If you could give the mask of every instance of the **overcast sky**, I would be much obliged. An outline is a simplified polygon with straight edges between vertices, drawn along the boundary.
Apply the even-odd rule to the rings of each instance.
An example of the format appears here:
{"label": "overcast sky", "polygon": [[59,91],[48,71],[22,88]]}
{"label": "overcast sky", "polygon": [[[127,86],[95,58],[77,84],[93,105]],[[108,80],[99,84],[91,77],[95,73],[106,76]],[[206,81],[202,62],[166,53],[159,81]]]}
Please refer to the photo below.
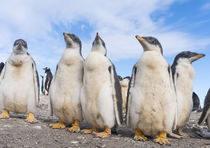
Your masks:
{"label": "overcast sky", "polygon": [[143,50],[139,42],[135,39],[135,35],[146,36],[155,36],[161,43],[163,48],[164,56],[171,65],[175,55],[184,50],[188,50],[206,54],[206,57],[194,63],[195,71],[194,90],[199,96],[203,104],[203,100],[210,85],[210,61],[209,57],[210,53],[210,24],[210,2],[207,0],[201,0],[197,1],[193,0],[82,0],[21,0],[5,1],[1,0],[0,11],[0,61],[5,61],[11,53],[14,40],[21,38],[27,41],[30,53],[36,61],[39,73],[44,74],[41,68],[47,66],[51,68],[53,73],[58,62],[65,48],[65,45],[62,33],[65,32],[70,33],[74,33],[81,39],[83,48],[82,47],[83,58],[87,56],[91,49],[92,42],[97,31],[105,42],[108,50],[108,56],[116,66],[119,75],[123,76],[131,75],[131,71],[133,66],[141,56]]}

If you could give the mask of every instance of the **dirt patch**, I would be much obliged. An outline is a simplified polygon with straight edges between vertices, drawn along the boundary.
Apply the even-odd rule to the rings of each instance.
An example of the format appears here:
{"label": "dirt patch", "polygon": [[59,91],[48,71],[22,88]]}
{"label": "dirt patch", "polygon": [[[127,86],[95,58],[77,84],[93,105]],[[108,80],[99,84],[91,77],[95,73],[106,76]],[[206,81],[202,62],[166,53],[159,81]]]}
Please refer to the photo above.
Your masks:
{"label": "dirt patch", "polygon": [[[123,148],[138,147],[145,147],[149,148],[156,147],[168,147],[170,146],[163,146],[153,142],[152,138],[151,140],[145,142],[137,141],[133,140],[134,133],[131,129],[124,127],[119,129],[117,134],[112,134],[112,136],[108,138],[101,139],[89,134],[73,133],[68,132],[68,128],[59,130],[60,129],[52,129],[48,127],[48,124],[57,121],[57,118],[49,116],[48,97],[42,95],[40,105],[38,109],[37,117],[40,123],[34,124],[30,124],[25,121],[26,115],[21,115],[11,114],[11,119],[4,119],[0,120],[0,147],[43,147],[47,148],[66,147],[97,147],[101,148],[106,147],[111,147],[115,148],[119,147]],[[180,139],[168,138],[171,143],[171,147],[177,148],[179,147],[187,148],[185,147],[194,148],[205,148],[210,147],[210,140],[202,138],[197,133],[202,130],[206,129],[206,127],[197,125],[198,118],[200,117],[200,113],[192,112],[191,116],[189,121],[184,128],[184,132],[186,132],[190,136]],[[88,128],[88,124],[82,123],[80,128]]]}

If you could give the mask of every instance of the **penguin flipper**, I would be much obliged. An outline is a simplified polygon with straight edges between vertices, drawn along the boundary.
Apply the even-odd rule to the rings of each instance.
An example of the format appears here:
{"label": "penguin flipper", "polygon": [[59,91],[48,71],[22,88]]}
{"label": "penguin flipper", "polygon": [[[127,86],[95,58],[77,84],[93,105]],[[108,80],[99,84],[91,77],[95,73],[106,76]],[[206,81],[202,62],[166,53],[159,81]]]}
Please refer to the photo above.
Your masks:
{"label": "penguin flipper", "polygon": [[122,109],[122,100],[121,87],[116,71],[114,65],[112,64],[108,69],[110,73],[112,86],[113,88],[112,94],[114,105],[114,110],[116,118],[117,123],[120,127],[121,125],[123,120]]}
{"label": "penguin flipper", "polygon": [[126,123],[128,127],[130,123],[129,120],[129,114],[130,100],[130,92],[131,88],[133,88],[135,84],[134,84],[136,77],[137,68],[135,64],[132,71],[132,73],[131,77],[128,87],[127,95],[126,104]]}
{"label": "penguin flipper", "polygon": [[177,102],[176,93],[176,89],[175,84],[176,86],[175,81],[176,83],[176,78],[173,77],[173,71],[171,66],[169,64],[168,66],[168,70],[170,81],[170,85],[172,90],[173,90],[175,97],[174,95],[175,99],[175,101],[176,105],[175,103],[176,110],[174,118],[173,127],[172,125],[172,130],[175,130],[176,128],[178,119],[177,114]]}
{"label": "penguin flipper", "polygon": [[[7,63],[8,62],[6,62],[0,74],[0,86],[1,84],[3,79],[4,79],[6,71]],[[3,110],[4,108],[3,97],[1,96],[2,92],[0,94],[0,110]]]}
{"label": "penguin flipper", "polygon": [[207,118],[210,113],[210,89],[209,89],[207,94],[205,98],[203,111],[198,122],[199,125],[203,123]]}
{"label": "penguin flipper", "polygon": [[7,62],[6,62],[0,74],[0,84],[1,82],[4,78],[5,73],[7,65]]}
{"label": "penguin flipper", "polygon": [[203,124],[204,120],[205,122],[207,118],[210,113],[210,106],[205,106],[201,115],[198,122],[199,125]]}
{"label": "penguin flipper", "polygon": [[[53,116],[53,108],[51,96],[51,95],[49,90],[49,96],[50,100],[49,101],[50,115]],[[51,78],[53,79],[49,82],[52,83],[53,83],[55,78],[56,78],[57,73],[58,69],[58,65],[56,66],[56,70],[54,75],[55,76]],[[51,85],[51,84],[50,83],[50,85]]]}
{"label": "penguin flipper", "polygon": [[40,87],[39,80],[39,76],[37,71],[35,62],[31,56],[32,61],[33,61],[32,65],[33,75],[34,89],[36,97],[36,105],[38,105],[40,100],[40,91],[39,93]]}

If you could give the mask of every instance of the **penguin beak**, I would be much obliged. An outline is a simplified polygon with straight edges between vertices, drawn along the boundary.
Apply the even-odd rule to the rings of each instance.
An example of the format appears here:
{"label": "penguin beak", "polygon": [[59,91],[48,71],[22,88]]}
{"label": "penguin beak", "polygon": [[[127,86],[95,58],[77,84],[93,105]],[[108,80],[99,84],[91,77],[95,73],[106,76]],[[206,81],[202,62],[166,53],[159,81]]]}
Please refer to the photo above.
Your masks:
{"label": "penguin beak", "polygon": [[146,40],[144,38],[139,36],[140,35],[136,35],[136,39],[139,41],[141,41]]}
{"label": "penguin beak", "polygon": [[195,55],[191,58],[191,61],[193,62],[205,56],[205,54],[197,54]]}
{"label": "penguin beak", "polygon": [[95,40],[99,40],[100,38],[98,31],[96,34]]}
{"label": "penguin beak", "polygon": [[20,43],[19,42],[16,49],[18,50],[22,50],[22,46],[24,46]]}
{"label": "penguin beak", "polygon": [[201,58],[205,56],[205,54],[198,54],[193,57],[200,58]]}
{"label": "penguin beak", "polygon": [[71,37],[67,34],[65,33],[64,33],[63,32],[64,37],[69,38]]}

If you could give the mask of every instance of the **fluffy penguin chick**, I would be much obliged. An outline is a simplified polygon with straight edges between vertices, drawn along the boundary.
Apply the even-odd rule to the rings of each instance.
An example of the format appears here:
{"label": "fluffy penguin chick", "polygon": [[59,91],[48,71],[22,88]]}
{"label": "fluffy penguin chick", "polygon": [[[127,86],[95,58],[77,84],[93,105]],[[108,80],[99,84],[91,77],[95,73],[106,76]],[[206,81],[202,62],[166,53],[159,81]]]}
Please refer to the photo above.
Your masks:
{"label": "fluffy penguin chick", "polygon": [[[116,122],[119,126],[122,121],[122,106],[121,89],[120,85],[114,66],[111,62],[106,56],[106,49],[104,41],[100,37],[97,33],[94,41],[92,45],[92,51],[87,57],[84,64],[84,80],[83,84],[81,100],[83,113],[85,119],[88,123],[92,125],[92,129],[85,129],[81,131],[84,133],[95,133],[99,137],[107,137],[111,135],[111,128],[115,126]],[[104,129],[104,132],[98,132],[98,128]]]}
{"label": "fluffy penguin chick", "polygon": [[178,133],[182,136],[186,136],[188,135],[182,132],[183,125],[184,127],[185,122],[187,122],[190,116],[190,114],[192,110],[193,103],[192,99],[193,89],[193,84],[194,70],[191,63],[199,59],[205,55],[203,54],[198,54],[193,52],[187,51],[185,51],[180,53],[175,57],[174,62],[171,68],[172,68],[173,78],[175,86],[177,99],[177,125]]}
{"label": "fluffy penguin chick", "polygon": [[123,115],[126,114],[126,108],[127,94],[128,86],[130,81],[130,77],[126,77],[121,80],[120,81],[121,89],[122,93],[123,107]]}
{"label": "fluffy penguin chick", "polygon": [[127,100],[127,125],[135,130],[135,140],[142,140],[144,141],[148,139],[143,135],[150,136],[156,136],[155,142],[162,144],[170,144],[166,137],[167,133],[172,133],[172,129],[175,128],[176,122],[176,100],[174,86],[172,80],[172,75],[171,70],[169,65],[164,58],[162,54],[162,49],[161,45],[157,39],[153,37],[144,37],[136,36],[137,40],[140,42],[143,47],[144,51],[141,57],[138,62],[134,65],[131,80],[129,86]]}
{"label": "fluffy penguin chick", "polygon": [[83,79],[83,59],[81,53],[81,41],[76,35],[63,33],[66,45],[66,48],[57,66],[56,71],[51,84],[49,92],[49,95],[51,103],[51,114],[55,113],[55,115],[59,118],[59,122],[54,124],[50,124],[49,126],[53,128],[65,128],[65,124],[69,124],[73,123],[71,128],[68,129],[72,132],[76,132],[80,131],[80,122],[82,119],[82,113],[80,99],[80,95]]}
{"label": "fluffy penguin chick", "polygon": [[9,112],[22,113],[28,113],[27,119],[26,120],[31,123],[34,123],[38,121],[34,118],[34,114],[36,111],[36,105],[38,105],[39,99],[39,81],[35,63],[31,56],[27,53],[28,47],[27,49],[27,44],[24,40],[20,39],[19,39],[14,42],[13,49],[13,51],[11,55],[7,60],[1,74],[0,79],[0,101],[1,109],[3,109],[3,112],[0,116],[1,119],[9,118],[10,117]]}

